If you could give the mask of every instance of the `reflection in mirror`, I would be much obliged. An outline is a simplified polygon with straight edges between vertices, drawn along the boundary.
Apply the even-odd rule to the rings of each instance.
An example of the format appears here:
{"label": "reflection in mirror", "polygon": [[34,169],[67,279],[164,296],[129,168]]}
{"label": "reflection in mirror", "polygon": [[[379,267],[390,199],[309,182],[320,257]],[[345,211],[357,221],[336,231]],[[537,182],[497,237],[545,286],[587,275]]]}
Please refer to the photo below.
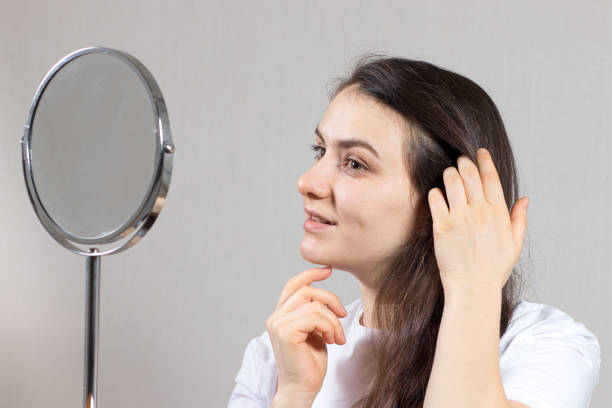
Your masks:
{"label": "reflection in mirror", "polygon": [[32,173],[35,186],[47,213],[60,227],[75,237],[93,239],[115,230],[128,221],[142,203],[153,179],[153,171],[157,165],[156,142],[157,136],[155,111],[145,85],[136,72],[119,58],[104,53],[90,53],[75,58],[56,73],[42,93],[32,125],[31,144]]}

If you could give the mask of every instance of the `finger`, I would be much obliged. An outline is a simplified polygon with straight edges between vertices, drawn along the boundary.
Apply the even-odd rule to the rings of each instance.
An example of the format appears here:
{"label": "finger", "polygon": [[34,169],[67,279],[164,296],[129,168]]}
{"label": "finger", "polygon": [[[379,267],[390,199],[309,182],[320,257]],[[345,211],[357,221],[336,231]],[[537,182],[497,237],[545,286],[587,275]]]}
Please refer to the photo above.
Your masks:
{"label": "finger", "polygon": [[452,215],[453,212],[461,212],[467,208],[467,199],[463,182],[457,169],[451,166],[446,168],[443,173],[443,177],[446,191],[446,195],[449,203],[449,211]]}
{"label": "finger", "polygon": [[528,197],[523,197],[515,203],[512,209],[511,216],[511,220],[513,233],[516,244],[516,248],[518,248],[518,253],[516,256],[517,260],[519,258],[522,250],[522,246],[527,224],[527,215]]}
{"label": "finger", "polygon": [[331,275],[331,267],[327,266],[320,268],[314,268],[306,270],[288,280],[283,289],[279,298],[276,308],[277,309],[284,304],[289,297],[302,286],[309,285],[313,282],[323,280],[327,278]]}
{"label": "finger", "polygon": [[483,188],[479,170],[473,161],[465,155],[460,155],[457,161],[457,167],[464,184],[466,193],[467,203],[481,203],[485,202]]}
{"label": "finger", "polygon": [[295,319],[283,321],[278,327],[278,336],[280,340],[298,344],[306,342],[309,334],[314,333],[320,334],[324,341],[330,344],[334,342],[334,332],[333,328],[329,322],[320,316],[312,315],[310,316],[301,316]]}
{"label": "finger", "polygon": [[313,301],[304,307],[304,314],[310,313],[319,315],[324,318],[328,320],[331,324],[333,328],[333,332],[334,338],[332,341],[338,341],[344,338],[344,330],[342,324],[336,315],[324,305],[317,301]]}
{"label": "finger", "polygon": [[330,343],[339,342],[344,338],[344,331],[342,325],[338,319],[329,309],[319,302],[315,301],[301,306],[285,315],[279,318],[275,324],[278,328],[289,325],[301,331],[300,338],[306,339],[308,333],[317,330],[322,333],[325,339]]}
{"label": "finger", "polygon": [[480,171],[480,175],[482,182],[483,189],[486,200],[493,205],[502,206],[507,209],[502,186],[500,181],[499,176],[490,153],[484,148],[479,148],[477,151],[477,159]]}
{"label": "finger", "polygon": [[320,335],[326,343],[331,344],[338,342],[340,343],[339,339],[337,340],[333,327],[330,324],[325,318],[317,315],[313,315],[311,316],[302,316],[299,318],[286,323],[286,329],[289,337],[288,340],[296,344],[298,344],[306,342],[310,333],[316,333]]}
{"label": "finger", "polygon": [[307,286],[302,286],[286,300],[284,304],[278,309],[282,313],[287,313],[304,304],[315,300],[320,302],[330,309],[339,317],[344,317],[348,314],[345,308],[344,308],[340,299],[333,293],[324,289]]}
{"label": "finger", "polygon": [[449,216],[449,210],[446,203],[443,193],[440,188],[436,188],[429,190],[428,196],[428,200],[431,213],[434,224],[445,221],[445,218]]}

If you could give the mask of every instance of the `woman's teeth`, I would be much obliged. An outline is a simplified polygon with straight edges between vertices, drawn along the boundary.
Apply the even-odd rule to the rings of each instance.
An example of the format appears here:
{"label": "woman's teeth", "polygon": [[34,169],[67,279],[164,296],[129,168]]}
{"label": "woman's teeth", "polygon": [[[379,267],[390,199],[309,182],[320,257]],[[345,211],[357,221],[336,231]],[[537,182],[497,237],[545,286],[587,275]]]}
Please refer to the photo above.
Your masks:
{"label": "woman's teeth", "polygon": [[313,216],[311,217],[314,221],[327,224],[331,224],[331,223],[326,221]]}

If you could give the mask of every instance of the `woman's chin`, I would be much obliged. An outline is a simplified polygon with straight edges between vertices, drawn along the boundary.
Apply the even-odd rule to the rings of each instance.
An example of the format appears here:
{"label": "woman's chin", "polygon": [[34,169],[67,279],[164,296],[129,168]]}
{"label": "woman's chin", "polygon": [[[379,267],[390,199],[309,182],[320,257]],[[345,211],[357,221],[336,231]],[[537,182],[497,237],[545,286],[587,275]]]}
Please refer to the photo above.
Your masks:
{"label": "woman's chin", "polygon": [[328,257],[324,256],[321,252],[321,248],[313,248],[307,243],[303,242],[300,246],[300,254],[303,259],[314,264],[319,264],[324,265],[328,261]]}

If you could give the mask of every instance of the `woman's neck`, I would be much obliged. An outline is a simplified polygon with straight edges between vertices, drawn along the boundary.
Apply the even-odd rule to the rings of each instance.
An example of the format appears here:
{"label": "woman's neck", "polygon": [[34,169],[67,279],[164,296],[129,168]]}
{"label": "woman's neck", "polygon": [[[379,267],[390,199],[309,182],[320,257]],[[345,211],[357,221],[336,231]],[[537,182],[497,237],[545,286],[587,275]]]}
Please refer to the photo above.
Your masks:
{"label": "woman's neck", "polygon": [[363,312],[359,319],[359,323],[363,326],[369,328],[374,328],[372,322],[372,315],[373,305],[375,297],[375,291],[371,288],[369,288],[360,282],[361,295],[362,301]]}

